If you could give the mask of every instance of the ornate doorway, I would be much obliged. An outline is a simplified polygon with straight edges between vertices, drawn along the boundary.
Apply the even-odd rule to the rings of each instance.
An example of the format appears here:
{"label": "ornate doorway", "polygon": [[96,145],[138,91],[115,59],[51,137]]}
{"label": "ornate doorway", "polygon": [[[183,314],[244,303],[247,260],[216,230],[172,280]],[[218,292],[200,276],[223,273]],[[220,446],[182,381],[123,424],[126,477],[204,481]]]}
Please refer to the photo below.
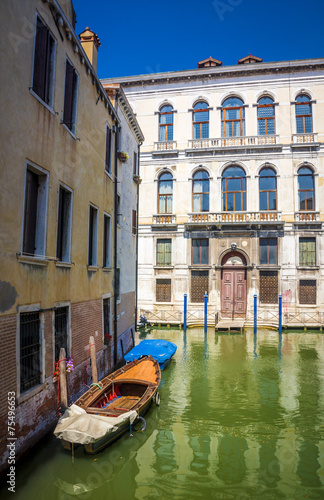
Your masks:
{"label": "ornate doorway", "polygon": [[243,255],[236,251],[227,254],[222,261],[221,303],[221,313],[222,317],[231,318],[241,318],[245,317],[246,309],[247,283],[246,285],[246,261]]}

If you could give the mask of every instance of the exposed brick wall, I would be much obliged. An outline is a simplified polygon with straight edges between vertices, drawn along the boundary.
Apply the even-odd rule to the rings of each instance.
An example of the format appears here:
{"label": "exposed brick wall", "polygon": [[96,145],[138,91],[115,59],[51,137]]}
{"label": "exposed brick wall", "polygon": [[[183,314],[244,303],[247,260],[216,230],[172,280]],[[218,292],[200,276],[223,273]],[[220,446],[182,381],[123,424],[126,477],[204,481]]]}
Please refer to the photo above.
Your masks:
{"label": "exposed brick wall", "polygon": [[89,341],[89,337],[94,336],[96,347],[97,352],[103,348],[102,316],[102,300],[100,299],[74,304],[71,305],[71,320],[72,342],[72,356],[75,366],[86,359]]}
{"label": "exposed brick wall", "polygon": [[17,315],[6,316],[0,317],[0,365],[1,369],[0,398],[0,416],[7,415],[7,410],[8,392],[12,391],[16,392],[17,388],[16,350],[17,319]]}
{"label": "exposed brick wall", "polygon": [[[109,345],[104,347],[102,341],[102,300],[97,300],[71,305],[72,355],[75,367],[73,372],[67,375],[68,401],[71,405],[86,389],[85,384],[91,385],[91,368],[89,360],[87,365],[87,351],[90,335],[94,335],[96,346],[98,376],[99,380],[114,370],[113,361],[113,342]],[[58,418],[58,382],[53,383],[53,345],[52,312],[47,310],[44,314],[44,329],[45,347],[46,381],[43,390],[16,406],[16,459],[26,452],[42,437],[53,428]],[[5,352],[6,382],[0,385],[1,389],[0,407],[2,412],[0,416],[0,472],[4,471],[7,467],[8,452],[7,447],[7,391],[17,391],[16,359],[16,341],[17,315],[0,317],[0,351],[2,355],[1,367],[5,365],[3,355]],[[122,340],[124,355],[133,347],[132,329],[134,332],[134,324],[118,337],[117,353],[119,364],[124,360],[121,345]],[[94,334],[98,330],[98,335]]]}

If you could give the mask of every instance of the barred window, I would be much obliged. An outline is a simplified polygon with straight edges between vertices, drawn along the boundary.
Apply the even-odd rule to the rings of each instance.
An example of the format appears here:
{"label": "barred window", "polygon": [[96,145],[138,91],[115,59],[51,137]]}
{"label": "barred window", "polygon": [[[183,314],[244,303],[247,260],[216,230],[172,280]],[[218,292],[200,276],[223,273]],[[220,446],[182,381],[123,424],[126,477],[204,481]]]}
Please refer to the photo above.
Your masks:
{"label": "barred window", "polygon": [[193,108],[193,139],[209,138],[209,115],[208,104],[205,102],[197,102]]}
{"label": "barred window", "polygon": [[159,302],[171,302],[171,279],[157,279],[156,282],[156,301]]}
{"label": "barred window", "polygon": [[68,343],[68,307],[60,307],[55,310],[55,361],[57,362],[59,359],[60,349],[64,347],[66,354],[67,358],[70,355]]}
{"label": "barred window", "polygon": [[278,303],[278,273],[275,271],[260,271],[260,302],[264,304],[273,304]]}
{"label": "barred window", "polygon": [[22,393],[41,383],[41,355],[40,332],[40,323],[39,312],[32,312],[30,313],[21,313],[20,316],[20,392]]}
{"label": "barred window", "polygon": [[172,246],[171,239],[158,239],[157,241],[157,245],[156,264],[159,265],[166,265],[170,266],[171,264],[171,258]]}
{"label": "barred window", "polygon": [[204,303],[204,296],[206,292],[208,295],[209,288],[209,271],[191,271],[191,302],[200,303]]}
{"label": "barred window", "polygon": [[302,304],[311,304],[315,305],[316,303],[316,280],[300,280],[299,285],[299,303]]}
{"label": "barred window", "polygon": [[316,238],[306,237],[300,237],[299,240],[299,265],[302,266],[316,266]]}

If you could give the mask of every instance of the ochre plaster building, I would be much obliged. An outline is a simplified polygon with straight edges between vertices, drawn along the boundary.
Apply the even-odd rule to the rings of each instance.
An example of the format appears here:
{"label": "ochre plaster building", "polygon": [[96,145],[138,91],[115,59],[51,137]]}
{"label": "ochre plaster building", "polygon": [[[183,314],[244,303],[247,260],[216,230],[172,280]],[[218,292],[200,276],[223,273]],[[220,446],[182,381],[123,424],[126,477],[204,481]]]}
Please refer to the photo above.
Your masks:
{"label": "ochre plaster building", "polygon": [[[132,210],[136,212],[138,186],[133,179],[133,161],[143,137],[125,96],[117,110],[99,81],[96,71],[99,37],[88,28],[78,37],[75,31],[75,14],[71,0],[26,0],[22,2],[6,0],[1,3],[0,23],[2,36],[1,65],[1,188],[0,335],[2,380],[0,398],[0,468],[5,467],[8,454],[7,443],[8,393],[15,395],[16,458],[53,427],[58,415],[58,384],[53,375],[61,346],[66,349],[67,356],[73,359],[74,371],[67,375],[69,402],[73,401],[91,380],[91,369],[87,362],[89,337],[95,338],[99,379],[106,374],[133,344],[135,310],[136,262],[136,232],[133,228]],[[126,138],[132,159],[123,165],[117,156],[119,137]],[[119,236],[127,245],[127,273],[117,271],[124,266],[125,254],[115,259]],[[124,218],[118,230],[116,191],[124,204]],[[124,180],[117,191],[118,175]]]}

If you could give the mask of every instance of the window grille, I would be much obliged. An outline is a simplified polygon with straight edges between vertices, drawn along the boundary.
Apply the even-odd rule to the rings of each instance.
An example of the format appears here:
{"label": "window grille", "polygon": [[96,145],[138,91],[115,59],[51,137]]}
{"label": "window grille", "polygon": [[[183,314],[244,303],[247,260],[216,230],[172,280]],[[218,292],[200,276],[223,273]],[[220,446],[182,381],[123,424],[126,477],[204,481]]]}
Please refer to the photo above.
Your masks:
{"label": "window grille", "polygon": [[311,304],[315,305],[316,303],[316,280],[300,280],[299,285],[299,300],[300,304]]}
{"label": "window grille", "polygon": [[67,358],[70,355],[68,345],[68,309],[67,305],[66,307],[60,307],[55,310],[55,361],[57,362],[59,359],[60,349],[64,347],[66,354]]}
{"label": "window grille", "polygon": [[209,289],[208,285],[209,279],[209,271],[191,271],[191,302],[202,303],[204,302],[204,296],[206,292],[208,294]]}
{"label": "window grille", "polygon": [[278,273],[274,271],[260,271],[260,302],[264,304],[273,304],[278,303]]}
{"label": "window grille", "polygon": [[24,313],[20,314],[20,392],[22,393],[41,383],[40,354],[41,347],[40,342],[40,321],[38,312],[34,312],[30,313]]}
{"label": "window grille", "polygon": [[156,282],[156,301],[159,302],[171,302],[171,279],[157,279]]}

